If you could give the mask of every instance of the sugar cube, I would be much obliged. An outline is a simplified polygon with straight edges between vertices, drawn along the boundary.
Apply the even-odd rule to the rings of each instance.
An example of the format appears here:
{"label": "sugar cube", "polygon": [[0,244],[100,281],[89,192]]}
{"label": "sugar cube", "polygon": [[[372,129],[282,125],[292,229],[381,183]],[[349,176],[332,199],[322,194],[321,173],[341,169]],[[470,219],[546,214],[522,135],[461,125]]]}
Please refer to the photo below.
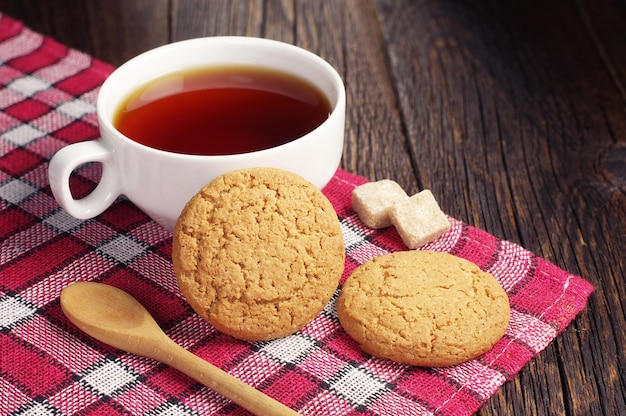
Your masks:
{"label": "sugar cube", "polygon": [[429,190],[424,190],[397,204],[390,208],[389,215],[392,223],[408,248],[415,249],[435,240],[445,233],[450,227],[450,223],[446,215],[440,208],[431,191]]}
{"label": "sugar cube", "polygon": [[355,188],[352,193],[352,207],[364,224],[371,228],[377,229],[387,227],[392,224],[389,214],[389,210],[393,205],[403,201],[408,200],[408,196],[399,184],[394,181],[387,179],[366,183]]}

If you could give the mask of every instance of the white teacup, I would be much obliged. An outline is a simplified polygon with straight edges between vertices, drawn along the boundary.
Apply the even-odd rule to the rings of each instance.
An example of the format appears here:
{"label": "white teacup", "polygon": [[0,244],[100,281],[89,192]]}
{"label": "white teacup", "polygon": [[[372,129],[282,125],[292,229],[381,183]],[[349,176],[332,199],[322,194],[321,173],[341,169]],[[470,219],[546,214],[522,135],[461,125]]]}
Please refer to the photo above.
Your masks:
{"label": "white teacup", "polygon": [[[49,171],[51,189],[59,204],[71,215],[80,219],[92,218],[103,212],[122,194],[168,230],[172,230],[183,207],[198,190],[221,174],[238,169],[254,167],[277,167],[297,173],[321,189],[329,182],[339,165],[343,149],[346,98],[343,82],[333,67],[317,55],[293,45],[267,39],[246,37],[206,37],[178,42],[159,47],[135,57],[115,70],[102,85],[97,102],[97,110],[101,139],[69,145],[57,152],[50,162]],[[331,114],[321,125],[303,136],[284,144],[271,148],[242,154],[211,156],[182,154],[163,151],[140,144],[121,134],[112,123],[115,113],[128,95],[154,78],[189,68],[220,66],[226,65],[251,65],[294,74],[316,86],[330,100]],[[91,193],[82,199],[73,199],[69,184],[70,174],[78,167],[89,162],[102,163],[102,175],[99,183]]]}

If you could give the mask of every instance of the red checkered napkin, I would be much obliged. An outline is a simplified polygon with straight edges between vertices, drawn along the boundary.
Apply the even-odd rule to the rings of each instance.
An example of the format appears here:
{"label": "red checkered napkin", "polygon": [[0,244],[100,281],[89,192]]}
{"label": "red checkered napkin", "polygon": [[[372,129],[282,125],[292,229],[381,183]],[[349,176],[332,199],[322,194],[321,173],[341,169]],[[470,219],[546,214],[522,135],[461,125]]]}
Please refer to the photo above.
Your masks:
{"label": "red checkered napkin", "polygon": [[[94,104],[99,86],[113,68],[23,27],[21,23],[0,15],[0,393],[0,414],[28,415],[115,414],[244,414],[242,409],[162,364],[115,350],[82,334],[66,320],[59,307],[59,291],[74,281],[97,281],[123,288],[144,303],[167,333],[181,345],[233,375],[304,414],[469,415],[558,335],[584,307],[593,287],[586,281],[566,272],[514,244],[451,218],[452,228],[441,239],[425,248],[465,257],[493,274],[508,292],[512,308],[510,325],[505,336],[493,349],[481,357],[458,366],[438,369],[412,367],[364,355],[339,326],[335,310],[335,297],[313,322],[295,335],[269,342],[245,343],[217,332],[190,309],[177,289],[170,261],[171,235],[123,198],[99,217],[85,222],[72,218],[57,205],[48,187],[47,170],[50,155],[69,143],[98,138]],[[405,248],[392,226],[378,232],[363,226],[349,206],[351,189],[367,180],[339,170],[324,191],[340,216],[347,252],[344,280],[355,267],[376,256]],[[80,193],[88,192],[99,178],[98,165],[87,165],[74,175],[72,187]]]}

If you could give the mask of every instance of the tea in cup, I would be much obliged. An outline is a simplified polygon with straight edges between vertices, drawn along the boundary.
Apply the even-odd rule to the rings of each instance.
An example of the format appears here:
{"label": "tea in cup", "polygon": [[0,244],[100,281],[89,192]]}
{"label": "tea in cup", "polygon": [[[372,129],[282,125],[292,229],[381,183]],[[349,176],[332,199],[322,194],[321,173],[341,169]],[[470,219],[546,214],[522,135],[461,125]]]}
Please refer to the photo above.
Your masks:
{"label": "tea in cup", "polygon": [[[171,232],[183,207],[198,190],[218,176],[233,170],[254,167],[277,167],[297,173],[321,189],[327,184],[339,166],[343,149],[346,98],[343,82],[334,68],[320,57],[296,46],[268,39],[245,37],[206,37],[178,42],[159,47],[135,57],[115,70],[102,85],[97,100],[97,113],[101,136],[100,140],[76,143],[62,148],[52,158],[49,169],[51,189],[56,199],[69,214],[80,219],[92,218],[106,210],[120,195],[124,196]],[[74,199],[68,181],[72,172],[89,161],[102,163],[102,175],[95,189],[84,198]]]}

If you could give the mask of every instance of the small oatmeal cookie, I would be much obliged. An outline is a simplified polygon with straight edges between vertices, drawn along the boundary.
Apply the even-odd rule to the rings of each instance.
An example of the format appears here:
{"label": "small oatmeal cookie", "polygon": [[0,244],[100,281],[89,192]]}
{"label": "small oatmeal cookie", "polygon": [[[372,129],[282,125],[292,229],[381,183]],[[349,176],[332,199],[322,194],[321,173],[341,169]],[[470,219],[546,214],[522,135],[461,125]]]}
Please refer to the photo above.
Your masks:
{"label": "small oatmeal cookie", "polygon": [[508,296],[495,278],[490,274],[482,271],[473,263],[450,254],[419,250],[396,252],[375,258],[358,267],[345,282],[338,299],[337,310],[340,322],[347,333],[359,343],[363,351],[372,355],[412,365],[438,367],[458,364],[476,357],[488,351],[505,333],[509,319],[510,309]]}
{"label": "small oatmeal cookie", "polygon": [[315,318],[327,303],[336,289],[344,267],[345,250],[338,217],[330,202],[315,186],[298,175],[283,170],[271,168],[254,168],[235,171],[218,177],[195,195],[184,208],[174,229],[172,255],[174,269],[180,289],[194,310],[217,329],[240,339],[253,341],[274,339],[294,333]]}

